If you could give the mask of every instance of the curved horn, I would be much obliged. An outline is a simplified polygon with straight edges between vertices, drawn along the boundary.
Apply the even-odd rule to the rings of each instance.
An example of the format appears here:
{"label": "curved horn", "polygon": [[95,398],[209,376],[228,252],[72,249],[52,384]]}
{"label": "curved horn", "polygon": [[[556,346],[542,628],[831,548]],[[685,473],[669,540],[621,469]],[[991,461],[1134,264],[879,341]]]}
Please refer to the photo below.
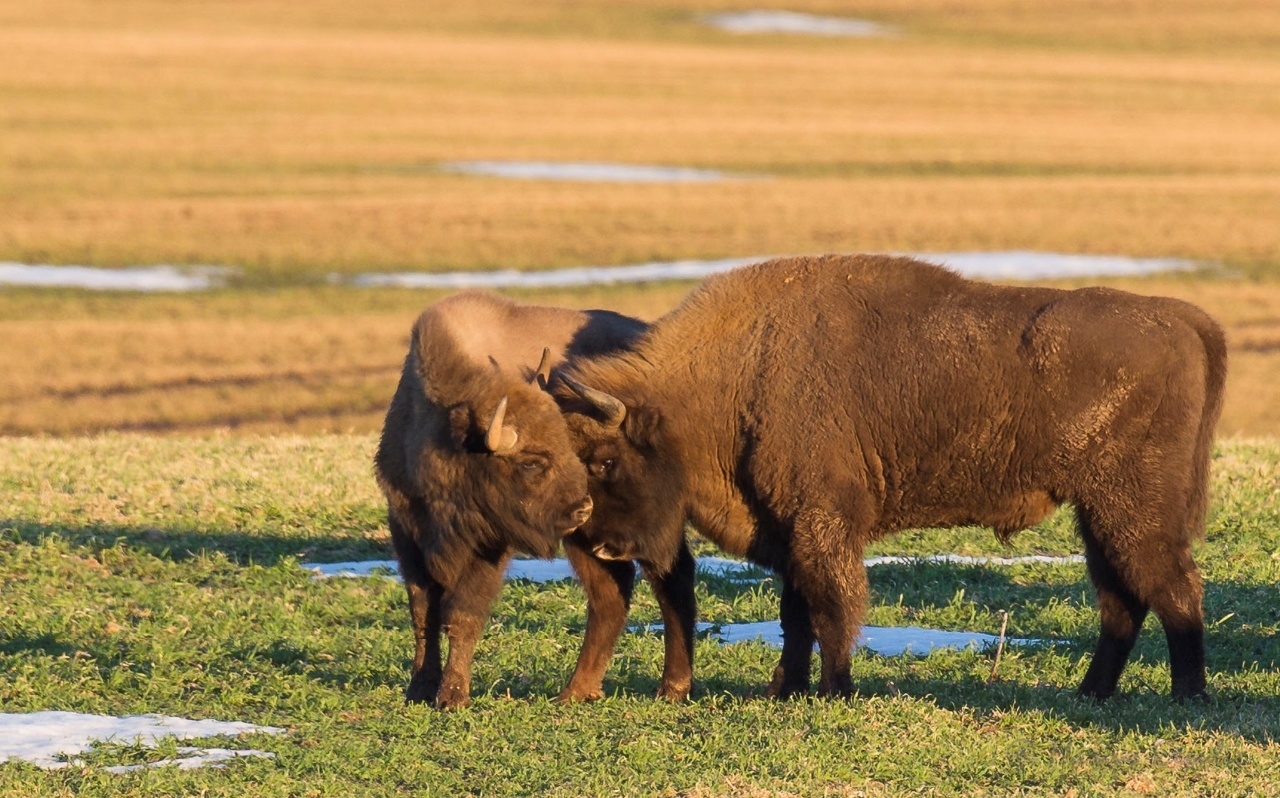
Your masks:
{"label": "curved horn", "polygon": [[518,436],[514,429],[504,426],[508,398],[504,396],[498,404],[492,419],[486,432],[485,443],[490,452],[498,452],[508,450],[515,446]]}
{"label": "curved horn", "polygon": [[584,385],[570,376],[560,373],[559,377],[571,390],[603,415],[606,423],[611,426],[618,427],[622,424],[626,416],[627,410],[623,402],[611,395]]}
{"label": "curved horn", "polygon": [[550,377],[550,348],[544,347],[540,362],[531,381],[532,384],[537,384],[540,388],[545,389],[549,383]]}

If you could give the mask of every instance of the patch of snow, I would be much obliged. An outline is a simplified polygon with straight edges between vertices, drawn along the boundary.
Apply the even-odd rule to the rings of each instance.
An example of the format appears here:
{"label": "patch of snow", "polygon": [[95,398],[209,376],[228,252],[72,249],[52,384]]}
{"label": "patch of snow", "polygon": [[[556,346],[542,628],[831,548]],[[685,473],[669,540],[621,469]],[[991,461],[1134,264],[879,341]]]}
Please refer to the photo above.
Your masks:
{"label": "patch of snow", "polygon": [[[1009,566],[1032,563],[1045,564],[1076,564],[1085,562],[1082,555],[1057,556],[1035,555],[1012,557],[969,556],[950,554],[939,554],[927,556],[884,556],[868,558],[863,563],[868,567],[890,564],[941,563],[982,566]],[[304,563],[300,566],[312,572],[316,578],[383,576],[399,579],[398,563],[394,560],[373,560],[326,563]],[[552,560],[512,559],[504,576],[508,579],[521,579],[541,583],[572,579],[574,575],[567,559],[559,558]],[[750,579],[768,570],[750,563],[718,557],[702,557],[697,559],[697,569],[704,573],[734,579]]]}
{"label": "patch of snow", "polygon": [[303,568],[312,572],[316,578],[324,579],[336,577],[343,578],[353,578],[371,576],[381,576],[399,578],[399,567],[396,560],[372,560],[370,561],[351,561],[328,563],[310,563],[300,564]]}
{"label": "patch of snow", "polygon": [[439,165],[440,170],[451,173],[512,179],[597,182],[650,183],[693,183],[714,182],[732,179],[729,175],[715,170],[665,166],[578,162],[552,162],[479,160],[444,162]]}
{"label": "patch of snow", "polygon": [[142,266],[113,269],[74,265],[61,266],[51,265],[31,265],[4,261],[0,266],[0,285],[39,287],[66,287],[96,290],[112,290],[154,292],[177,292],[206,290],[224,284],[225,278],[236,271],[225,267],[208,266],[178,267],[168,265]]}
{"label": "patch of snow", "polygon": [[[324,579],[337,577],[350,578],[373,576],[384,576],[399,579],[398,563],[394,560],[372,560],[328,563],[305,563],[300,566],[312,572],[316,578]],[[574,573],[567,559],[558,558],[550,561],[531,559],[514,559],[510,561],[505,575],[505,579],[520,579],[541,583],[575,579]],[[704,557],[697,560],[698,570],[732,578],[748,577],[758,569],[750,564],[717,557]]]}
{"label": "patch of snow", "polygon": [[543,583],[575,579],[574,574],[567,560],[559,558],[554,560],[513,559],[509,564],[505,575],[505,579],[521,579],[537,583]]}
{"label": "patch of snow", "polygon": [[1028,251],[999,251],[993,252],[917,253],[913,257],[943,265],[967,277],[981,279],[1058,279],[1103,276],[1136,276],[1164,272],[1193,270],[1201,265],[1193,261],[1173,258],[1138,258],[1119,256],[1051,253]]}
{"label": "patch of snow", "polygon": [[[983,649],[998,644],[998,636],[982,633],[939,630],[920,627],[883,627],[865,626],[862,630],[854,646],[872,651],[883,656],[900,656],[907,653],[924,655],[936,649]],[[698,623],[698,631],[710,633],[715,639],[724,644],[758,640],[775,647],[782,646],[782,630],[779,620],[724,624]],[[1040,644],[1044,641],[1034,639],[1006,638],[1006,644],[1023,646]],[[657,624],[649,628],[660,630],[663,625]]]}
{"label": "patch of snow", "polygon": [[[0,761],[19,759],[46,769],[59,769],[75,763],[64,758],[90,751],[98,741],[154,747],[159,740],[167,738],[187,739],[251,733],[279,734],[285,732],[282,728],[216,720],[196,720],[152,714],[121,717],[85,714],[62,711],[44,711],[31,713],[0,713]],[[272,756],[258,751],[225,752],[221,749],[182,749],[194,755],[173,762],[187,769],[237,756]],[[133,769],[142,766],[121,766]]]}
{"label": "patch of snow", "polygon": [[[628,284],[675,280],[697,280],[767,260],[773,256],[753,256],[740,258],[654,262],[621,266],[591,266],[535,271],[502,270],[477,272],[462,271],[433,273],[411,272],[361,274],[350,278],[350,284],[360,287],[394,287],[428,289],[576,287],[607,284]],[[1133,276],[1195,269],[1202,265],[1190,260],[1167,258],[1133,258],[1117,256],[1076,255],[1017,251],[957,253],[916,253],[914,257],[945,265],[963,276],[979,279],[1055,279],[1112,276]]]}
{"label": "patch of snow", "polygon": [[922,562],[982,566],[1009,566],[1034,563],[1059,565],[1085,563],[1085,558],[1081,555],[1054,556],[1042,555],[1033,555],[1010,557],[969,556],[950,554],[941,554],[922,557],[898,556],[884,556],[869,558],[863,562],[868,567],[889,564],[913,564]]}
{"label": "patch of snow", "polygon": [[631,284],[672,280],[699,280],[711,275],[760,262],[768,258],[749,257],[712,260],[684,260],[668,262],[657,262],[610,267],[592,266],[536,271],[503,270],[482,272],[451,272],[431,273],[411,272],[389,273],[366,273],[353,277],[350,282],[360,287],[446,288],[450,289],[519,287],[526,288],[573,287],[621,283]]}
{"label": "patch of snow", "polygon": [[274,753],[251,749],[235,750],[215,748],[205,749],[190,747],[178,747],[178,753],[184,755],[177,758],[166,759],[144,764],[111,766],[103,769],[107,772],[117,775],[148,768],[161,767],[172,765],[183,771],[206,766],[217,768],[225,767],[224,763],[232,759],[250,757],[275,759]]}
{"label": "patch of snow", "polygon": [[784,33],[833,36],[870,37],[894,35],[895,31],[892,27],[869,21],[849,18],[822,16],[779,10],[748,10],[737,12],[727,12],[710,14],[705,17],[707,23],[724,31],[743,34]]}

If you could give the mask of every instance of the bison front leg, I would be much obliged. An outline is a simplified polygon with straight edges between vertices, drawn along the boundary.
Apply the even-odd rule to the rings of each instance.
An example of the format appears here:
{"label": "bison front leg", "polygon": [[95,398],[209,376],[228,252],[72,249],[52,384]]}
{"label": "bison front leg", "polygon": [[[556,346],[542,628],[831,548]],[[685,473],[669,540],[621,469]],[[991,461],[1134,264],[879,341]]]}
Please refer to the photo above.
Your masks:
{"label": "bison front leg", "polygon": [[393,514],[389,519],[389,526],[402,577],[407,589],[411,623],[415,641],[415,650],[411,679],[404,695],[407,704],[435,700],[441,676],[440,616],[441,586],[428,573],[422,551],[408,534],[404,526]]}
{"label": "bison front leg", "polygon": [[442,604],[442,627],[449,641],[449,649],[435,703],[437,708],[448,709],[464,707],[470,702],[471,667],[475,648],[501,587],[504,570],[510,557],[510,553],[504,553],[494,559],[476,558],[463,570],[453,587],[444,593]]}
{"label": "bison front leg", "polygon": [[583,642],[575,669],[567,685],[556,700],[563,702],[595,700],[603,696],[602,684],[604,675],[624,624],[629,608],[635,582],[635,565],[631,560],[605,561],[590,553],[590,543],[580,531],[564,538],[566,555],[585,592],[587,600],[587,619]]}
{"label": "bison front leg", "polygon": [[649,564],[641,562],[646,578],[650,583],[663,616],[665,653],[663,676],[657,693],[658,697],[675,702],[686,700],[691,691],[693,675],[694,638],[696,621],[695,571],[696,564],[685,539],[682,539],[675,563],[667,573],[660,573]]}

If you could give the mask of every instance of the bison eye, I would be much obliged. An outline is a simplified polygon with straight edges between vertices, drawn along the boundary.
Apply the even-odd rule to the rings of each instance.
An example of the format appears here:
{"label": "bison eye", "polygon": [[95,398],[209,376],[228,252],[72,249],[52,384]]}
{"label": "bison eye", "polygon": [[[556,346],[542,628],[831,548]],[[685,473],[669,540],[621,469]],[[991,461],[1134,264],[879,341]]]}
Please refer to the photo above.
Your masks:
{"label": "bison eye", "polygon": [[547,461],[541,458],[522,459],[518,465],[521,472],[527,475],[535,475],[541,473],[546,470],[548,466]]}
{"label": "bison eye", "polygon": [[593,462],[588,468],[589,472],[593,477],[600,478],[604,478],[612,472],[615,462],[613,458]]}

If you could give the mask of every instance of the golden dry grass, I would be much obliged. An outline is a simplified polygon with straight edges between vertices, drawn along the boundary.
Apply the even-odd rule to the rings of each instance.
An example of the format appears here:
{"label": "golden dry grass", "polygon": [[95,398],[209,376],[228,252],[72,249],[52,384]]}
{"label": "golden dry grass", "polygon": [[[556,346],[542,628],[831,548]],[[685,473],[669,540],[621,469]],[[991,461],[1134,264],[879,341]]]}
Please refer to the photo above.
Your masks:
{"label": "golden dry grass", "polygon": [[[394,381],[409,322],[434,293],[342,291],[322,286],[324,274],[380,270],[553,266],[821,251],[1006,249],[1202,258],[1272,281],[1280,272],[1280,15],[1273,0],[866,0],[790,0],[788,9],[863,17],[899,27],[902,36],[861,40],[726,34],[700,24],[706,11],[743,7],[734,0],[565,0],[446,3],[241,0],[177,3],[167,0],[10,0],[0,5],[0,260],[90,264],[219,263],[244,267],[248,280],[291,285],[280,293],[227,292],[201,297],[113,297],[0,292],[0,434],[77,433],[119,428],[167,431],[375,430]],[[1274,283],[1210,279],[1125,282],[1137,290],[1191,297],[1224,320],[1232,336],[1233,370],[1223,434],[1279,434],[1280,288]],[[481,158],[627,162],[710,167],[767,177],[697,185],[631,185],[509,181],[442,174],[438,161]],[[541,301],[613,307],[651,318],[675,303],[688,286],[535,294]]]}
{"label": "golden dry grass", "polygon": [[[287,280],[301,273],[615,263],[664,258],[828,251],[1020,248],[1205,258],[1270,270],[1280,257],[1274,223],[1280,212],[1280,18],[1271,0],[1026,3],[1010,0],[859,3],[855,13],[903,27],[902,37],[866,40],[737,36],[706,29],[698,13],[727,3],[523,3],[494,0],[462,4],[221,2],[11,0],[0,15],[0,260],[101,263],[210,262],[238,265],[268,279]],[[773,175],[773,179],[690,186],[522,183],[439,174],[437,161],[474,158],[614,161],[704,166]],[[848,4],[813,0],[788,7],[847,15]]]}
{"label": "golden dry grass", "polygon": [[[407,346],[408,330],[419,309],[439,293],[374,291],[354,297],[352,291],[266,295],[223,294],[212,297],[97,298],[93,303],[60,309],[51,301],[35,313],[0,313],[0,372],[8,375],[0,387],[0,434],[75,434],[117,429],[199,434],[228,429],[243,432],[375,431],[379,428]],[[1109,280],[1109,284],[1143,293],[1176,296],[1198,303],[1222,321],[1229,335],[1231,370],[1220,436],[1280,435],[1280,284],[1225,280]],[[583,307],[606,306],[651,319],[675,305],[688,288],[683,285],[662,285],[642,288],[524,294],[539,302]]]}

